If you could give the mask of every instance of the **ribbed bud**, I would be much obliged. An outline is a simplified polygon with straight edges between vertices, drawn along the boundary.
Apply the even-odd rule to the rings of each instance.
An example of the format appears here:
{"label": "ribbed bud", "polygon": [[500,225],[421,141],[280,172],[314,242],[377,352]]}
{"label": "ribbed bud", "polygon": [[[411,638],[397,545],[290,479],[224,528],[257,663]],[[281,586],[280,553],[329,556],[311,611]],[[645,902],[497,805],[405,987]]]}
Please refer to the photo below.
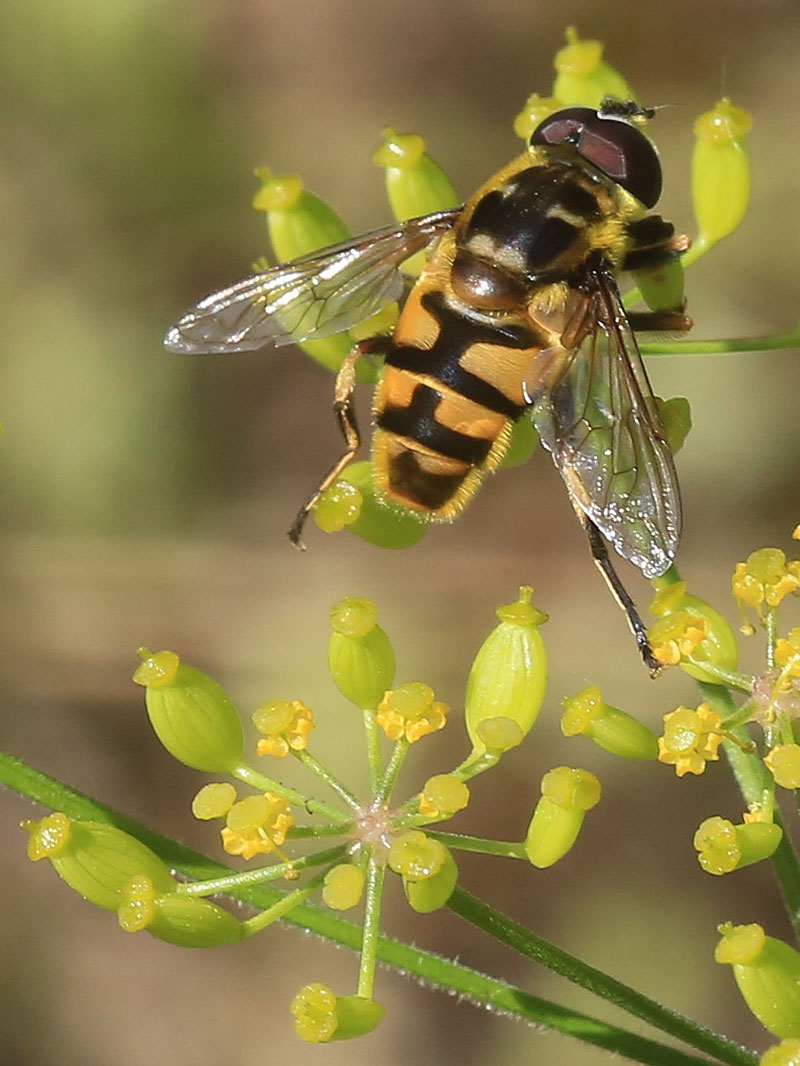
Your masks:
{"label": "ribbed bud", "polygon": [[511,720],[519,729],[519,743],[533,726],[544,698],[547,676],[546,654],[539,627],[548,617],[530,603],[532,588],[521,587],[518,601],[499,608],[496,612],[500,622],[485,640],[474,659],[468,679],[465,700],[465,724],[475,752],[481,753],[487,750],[484,726],[493,719]]}
{"label": "ribbed bud", "polygon": [[22,824],[31,834],[28,844],[28,856],[33,862],[46,857],[61,878],[72,888],[91,903],[108,910],[116,911],[121,904],[123,891],[136,875],[145,875],[161,894],[175,891],[177,883],[163,861],[150,849],[133,837],[112,825],[90,821],[72,821],[63,813],[57,812],[37,823],[29,822]]}
{"label": "ribbed bud", "polygon": [[417,543],[424,535],[428,527],[427,521],[410,510],[378,497],[375,492],[372,474],[372,465],[368,460],[349,464],[333,487],[345,482],[359,491],[361,502],[358,514],[347,525],[348,531],[371,543],[383,548],[398,549],[405,548]]}
{"label": "ribbed bud", "polygon": [[581,40],[574,27],[569,27],[566,32],[567,43],[556,55],[554,62],[557,74],[553,84],[552,95],[565,107],[576,105],[597,109],[605,97],[612,97],[619,101],[635,100],[635,95],[624,77],[603,59],[603,44],[596,40]]}
{"label": "ribbed bud", "polygon": [[134,682],[146,687],[146,706],[152,726],[163,746],[178,760],[194,769],[215,773],[229,772],[240,763],[243,756],[244,738],[242,725],[238,713],[221,686],[199,670],[182,664],[175,653],[164,651],[154,654],[140,648],[142,662],[133,675]]}
{"label": "ribbed bud", "polygon": [[770,1048],[763,1054],[759,1062],[759,1066],[800,1066],[800,1038],[789,1038]]}
{"label": "ribbed bud", "polygon": [[[395,219],[402,221],[455,207],[461,202],[450,181],[442,169],[425,151],[425,140],[416,133],[398,134],[391,126],[383,130],[384,142],[373,155],[373,162],[384,168],[387,194]],[[412,256],[402,267],[404,273],[414,276],[420,274],[427,256],[424,251]]]}
{"label": "ribbed bud", "polygon": [[800,954],[786,943],[766,935],[762,927],[757,924],[735,926],[730,922],[718,927],[722,937],[715,951],[715,961],[732,965],[735,978],[745,1002],[756,1017],[773,1035],[783,1038],[800,1036]]}
{"label": "ribbed bud", "polygon": [[393,680],[395,669],[394,653],[388,637],[376,623],[376,607],[370,600],[354,597],[346,597],[331,608],[330,617],[332,630],[328,647],[328,664],[334,682],[345,697],[361,709],[376,709]]}
{"label": "ribbed bud", "polygon": [[728,671],[734,671],[738,667],[739,655],[738,645],[735,633],[723,616],[702,599],[687,593],[686,583],[681,581],[663,587],[656,595],[650,605],[650,611],[660,618],[649,630],[650,639],[657,657],[662,633],[670,628],[671,616],[677,616],[678,612],[699,620],[705,630],[705,637],[693,647],[690,654],[693,662],[680,661],[681,668],[689,675],[700,681],[718,684],[719,678],[699,665],[704,662]]}
{"label": "ribbed bud", "polygon": [[562,702],[564,713],[561,720],[561,731],[567,737],[581,734],[587,736],[599,746],[613,754],[629,759],[642,760],[656,759],[658,755],[658,740],[653,731],[630,715],[604,702],[598,686],[589,686],[571,698],[567,697]]}
{"label": "ribbed bud", "polygon": [[656,404],[667,438],[670,449],[674,456],[682,447],[692,427],[691,409],[688,399],[681,397],[673,397],[666,400],[656,396]]}
{"label": "ribbed bud", "polygon": [[692,162],[693,204],[699,232],[696,246],[709,247],[733,232],[742,220],[748,206],[750,194],[750,165],[744,139],[752,126],[752,118],[748,112],[732,105],[728,98],[723,98],[709,111],[703,114],[696,120],[694,128],[696,139]]}
{"label": "ribbed bud", "polygon": [[589,771],[562,766],[548,772],[542,780],[542,795],[534,811],[525,840],[525,850],[530,863],[539,868],[547,868],[564,856],[574,845],[584,820],[585,813],[599,802],[601,790],[597,777]]}
{"label": "ribbed bud", "polygon": [[782,830],[776,823],[754,822],[736,825],[721,817],[711,817],[702,822],[695,834],[693,844],[698,853],[698,861],[706,872],[715,875],[722,875],[770,857],[776,850],[783,836]]}
{"label": "ribbed bud", "polygon": [[375,1029],[384,1015],[383,1006],[366,997],[354,996],[337,997],[330,989],[319,983],[305,985],[292,1000],[290,1010],[295,1020],[295,1027],[299,1037],[308,1043],[323,1043],[333,1040],[348,1039],[367,1034]]}
{"label": "ribbed bud", "polygon": [[120,905],[117,910],[120,925],[125,931],[134,932],[145,929],[155,937],[178,946],[202,948],[237,942],[246,935],[246,928],[231,914],[209,900],[172,892],[159,895],[148,877],[139,875],[132,879],[124,889]]}
{"label": "ribbed bud", "polygon": [[654,311],[667,311],[680,310],[684,305],[684,270],[680,256],[673,255],[657,264],[633,271],[633,276],[640,293],[648,307]]}
{"label": "ribbed bud", "polygon": [[561,101],[553,97],[541,97],[537,92],[528,97],[522,109],[515,117],[513,123],[514,132],[527,143],[533,132],[543,120],[564,106]]}
{"label": "ribbed bud", "polygon": [[445,845],[440,845],[444,850],[444,857],[441,865],[434,875],[415,882],[404,876],[403,883],[405,894],[410,906],[418,913],[430,913],[439,909],[445,905],[456,887],[458,876],[457,865],[449,849]]}
{"label": "ribbed bud", "polygon": [[335,910],[347,910],[357,905],[362,897],[365,880],[364,874],[361,868],[351,863],[342,863],[332,868],[325,876],[322,891],[322,897],[327,906]]}
{"label": "ribbed bud", "polygon": [[540,441],[532,420],[528,417],[523,416],[516,421],[513,427],[508,447],[500,463],[500,468],[512,468],[522,465],[528,461]]}

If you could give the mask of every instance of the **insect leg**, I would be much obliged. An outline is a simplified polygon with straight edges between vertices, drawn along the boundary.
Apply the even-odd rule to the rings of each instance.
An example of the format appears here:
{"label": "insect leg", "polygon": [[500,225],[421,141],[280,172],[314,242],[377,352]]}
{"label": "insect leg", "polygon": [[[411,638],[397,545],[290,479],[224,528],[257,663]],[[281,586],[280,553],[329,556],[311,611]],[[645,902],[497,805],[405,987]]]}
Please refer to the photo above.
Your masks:
{"label": "insect leg", "polygon": [[333,409],[346,444],[345,451],[325,475],[297,513],[288,534],[293,544],[301,550],[305,548],[301,538],[304,525],[309,513],[325,490],[333,483],[355,456],[361,441],[352,402],[356,378],[356,364],[361,356],[379,351],[385,344],[387,338],[379,337],[366,339],[355,344],[343,362],[335,378]]}
{"label": "insect leg", "polygon": [[615,570],[608,555],[607,547],[597,527],[577,505],[575,509],[587,535],[594,562],[603,576],[613,596],[626,615],[630,629],[634,635],[642,658],[652,677],[658,676],[664,664],[655,657],[643,622],[632,599],[625,588]]}

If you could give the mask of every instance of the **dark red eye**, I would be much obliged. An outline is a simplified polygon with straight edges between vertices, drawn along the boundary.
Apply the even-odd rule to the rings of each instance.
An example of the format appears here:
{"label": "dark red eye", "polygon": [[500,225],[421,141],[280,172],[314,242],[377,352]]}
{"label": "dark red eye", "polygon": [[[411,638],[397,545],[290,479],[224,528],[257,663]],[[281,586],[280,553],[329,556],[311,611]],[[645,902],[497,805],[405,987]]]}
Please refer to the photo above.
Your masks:
{"label": "dark red eye", "polygon": [[531,145],[543,145],[572,144],[581,156],[630,192],[646,207],[653,207],[659,198],[662,186],[661,168],[657,153],[652,143],[640,129],[622,117],[602,114],[589,108],[574,107],[561,110],[544,119],[534,131],[530,140]]}

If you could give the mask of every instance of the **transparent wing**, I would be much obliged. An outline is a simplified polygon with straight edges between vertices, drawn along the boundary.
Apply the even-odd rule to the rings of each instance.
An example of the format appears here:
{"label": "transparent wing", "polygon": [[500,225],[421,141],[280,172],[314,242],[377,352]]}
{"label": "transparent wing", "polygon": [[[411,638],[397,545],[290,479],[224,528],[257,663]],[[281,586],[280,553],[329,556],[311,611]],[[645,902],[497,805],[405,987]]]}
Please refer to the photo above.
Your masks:
{"label": "transparent wing", "polygon": [[169,351],[185,354],[224,353],[257,349],[267,344],[277,345],[326,336],[357,325],[402,293],[403,281],[398,266],[450,228],[462,209],[458,208],[398,223],[251,276],[205,298],[166,333],[164,344]]}
{"label": "transparent wing", "polygon": [[570,319],[566,324],[563,343],[572,349],[562,366],[534,400],[533,418],[544,445],[550,451],[572,498],[622,556],[632,561],[648,578],[663,574],[674,558],[681,531],[681,506],[676,470],[637,345],[620,300],[614,276],[603,265],[588,274],[584,291],[572,293]]}

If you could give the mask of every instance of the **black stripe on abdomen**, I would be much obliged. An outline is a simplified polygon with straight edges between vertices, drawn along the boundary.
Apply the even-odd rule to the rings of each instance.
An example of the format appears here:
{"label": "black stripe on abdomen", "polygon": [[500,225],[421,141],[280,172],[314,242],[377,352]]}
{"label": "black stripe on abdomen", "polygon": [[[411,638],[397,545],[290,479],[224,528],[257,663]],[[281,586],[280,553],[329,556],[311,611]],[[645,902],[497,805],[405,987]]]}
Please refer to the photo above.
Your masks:
{"label": "black stripe on abdomen", "polygon": [[483,438],[476,438],[448,428],[436,420],[435,413],[443,398],[440,392],[420,383],[414,389],[410,403],[406,406],[389,406],[379,413],[376,420],[379,428],[418,443],[445,457],[479,466],[486,460],[493,442]]}

